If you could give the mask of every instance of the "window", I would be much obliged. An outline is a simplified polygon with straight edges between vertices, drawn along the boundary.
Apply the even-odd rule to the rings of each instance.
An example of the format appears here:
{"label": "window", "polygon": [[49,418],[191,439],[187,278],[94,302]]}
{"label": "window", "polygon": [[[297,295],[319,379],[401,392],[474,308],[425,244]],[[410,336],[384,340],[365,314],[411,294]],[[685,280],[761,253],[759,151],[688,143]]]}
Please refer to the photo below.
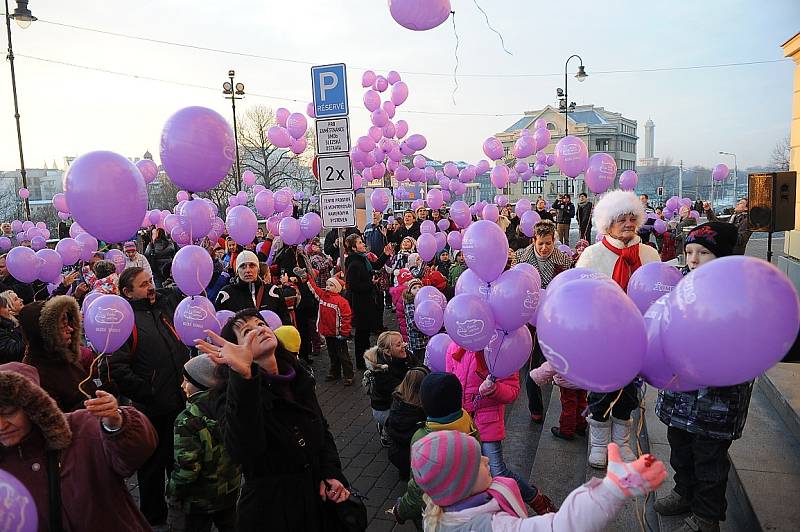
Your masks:
{"label": "window", "polygon": [[555,125],[552,123],[548,122],[546,125],[547,129],[551,131],[555,131],[556,129]]}
{"label": "window", "polygon": [[536,178],[522,183],[522,192],[523,196],[530,196],[543,195],[544,191],[544,180]]}
{"label": "window", "polygon": [[596,142],[596,151],[601,151],[605,152],[609,150],[609,139],[597,139]]}

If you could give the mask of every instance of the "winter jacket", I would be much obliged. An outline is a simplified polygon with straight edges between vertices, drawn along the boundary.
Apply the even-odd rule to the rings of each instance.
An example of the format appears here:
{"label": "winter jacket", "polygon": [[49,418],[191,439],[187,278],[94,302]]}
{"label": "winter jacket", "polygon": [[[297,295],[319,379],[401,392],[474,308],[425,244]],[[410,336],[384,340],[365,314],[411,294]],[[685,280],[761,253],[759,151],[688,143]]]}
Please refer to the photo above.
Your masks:
{"label": "winter jacket", "polygon": [[224,446],[221,432],[215,411],[216,399],[207,391],[196,393],[190,396],[185,410],[179,414],[175,421],[174,438],[174,465],[167,485],[166,494],[182,513],[189,514],[208,514],[234,507],[238,499],[241,479],[241,470],[239,465],[233,461]]}
{"label": "winter jacket", "polygon": [[238,505],[238,532],[261,531],[266,527],[272,532],[315,532],[329,530],[333,520],[324,514],[329,504],[323,504],[319,494],[320,482],[333,477],[346,485],[335,443],[314,391],[315,381],[307,368],[285,351],[277,350],[276,355],[281,376],[295,375],[293,379],[280,381],[264,372],[254,363],[251,368],[252,376],[249,380],[230,370],[227,390],[218,403],[219,420],[226,448],[234,460],[241,464],[245,479]]}
{"label": "winter jacket", "polygon": [[394,307],[397,321],[403,341],[408,342],[407,324],[405,317],[405,303],[402,294],[405,289],[405,285],[399,285],[389,289],[390,296]]}
{"label": "winter jacket", "polygon": [[556,211],[556,223],[563,224],[569,224],[575,216],[575,206],[572,202],[566,203],[566,204],[560,201],[554,204],[553,207]]}
{"label": "winter jacket", "polygon": [[463,407],[474,419],[482,440],[488,442],[502,441],[505,436],[504,417],[505,405],[514,402],[519,395],[520,387],[517,372],[510,376],[496,381],[496,388],[492,394],[484,397],[480,396],[478,389],[489,374],[482,352],[468,351],[452,342],[446,353],[446,371],[455,374],[461,383],[463,390]]}
{"label": "winter jacket", "polygon": [[410,227],[406,227],[402,222],[400,227],[395,233],[395,238],[397,242],[401,242],[404,238],[409,236],[415,240],[419,239],[421,233],[420,228],[422,223],[416,220]]}
{"label": "winter jacket", "polygon": [[7,290],[12,290],[23,300],[24,304],[28,304],[34,301],[34,290],[31,283],[24,283],[16,279],[9,273],[6,277],[0,280],[0,292],[3,292]]}
{"label": "winter jacket", "polygon": [[753,382],[749,381],[735,386],[702,388],[696,391],[684,392],[659,391],[656,407],[656,413],[662,422],[668,426],[681,429],[691,433],[717,439],[732,440],[740,438],[746,421],[753,386]]}
{"label": "winter jacket", "polygon": [[263,293],[258,310],[269,310],[276,313],[280,318],[283,324],[290,325],[291,321],[285,299],[281,292],[281,288],[273,284],[265,285],[260,279],[253,283],[246,283],[237,277],[233,282],[220,290],[214,303],[216,310],[229,310],[235,312],[249,308],[255,308],[259,291],[263,288]]}
{"label": "winter jacket", "polygon": [[114,432],[105,431],[98,419],[85,410],[64,414],[42,388],[37,385],[38,376],[35,368],[18,363],[0,365],[0,404],[11,404],[21,407],[33,426],[31,434],[13,449],[0,446],[0,468],[16,477],[30,492],[38,514],[39,532],[49,532],[48,449],[56,452],[60,470],[60,489],[61,487],[63,532],[82,532],[88,530],[123,532],[139,532],[152,530],[129,493],[125,480],[140,468],[155,450],[157,437],[153,427],[144,415],[132,407],[121,407],[123,422],[121,429]]}
{"label": "winter jacket", "polygon": [[388,418],[385,425],[385,429],[391,440],[388,452],[388,459],[397,468],[402,479],[408,479],[410,474],[410,451],[411,441],[414,434],[426,418],[424,410],[420,407],[405,402],[395,395],[393,399]]}
{"label": "winter jacket", "polygon": [[134,259],[130,259],[126,253],[125,258],[125,269],[133,267],[140,267],[144,269],[147,273],[152,275],[151,267],[146,257],[140,253],[137,252]]}
{"label": "winter jacket", "polygon": [[422,279],[423,285],[432,286],[436,288],[441,291],[447,287],[447,280],[442,273],[429,267],[426,267]]}
{"label": "winter jacket", "polygon": [[[158,290],[154,305],[147,298],[129,301],[134,313],[134,331],[124,345],[109,357],[111,382],[105,384],[116,387],[119,393],[132,400],[135,406],[149,416],[161,414],[176,415],[185,408],[185,397],[181,387],[183,379],[183,367],[189,358],[189,349],[179,338],[173,326],[174,313],[182,295],[172,289]],[[107,379],[107,373],[101,367],[100,378]]]}
{"label": "winter jacket", "polygon": [[312,277],[309,276],[307,282],[319,304],[319,310],[316,323],[319,334],[325,337],[349,337],[351,332],[351,323],[352,315],[349,303],[344,297],[339,294],[323,289],[317,286]]}
{"label": "winter jacket", "polygon": [[168,239],[157,239],[148,244],[145,251],[145,255],[151,263],[153,270],[159,273],[161,273],[163,266],[167,264],[170,264],[175,254],[175,247],[172,241]]}
{"label": "winter jacket", "polygon": [[21,327],[13,321],[6,318],[0,318],[0,363],[13,362],[17,362],[22,361],[26,348],[22,333]]}
{"label": "winter jacket", "polygon": [[309,256],[309,260],[313,269],[316,273],[315,281],[317,282],[318,286],[324,286],[327,281],[332,275],[334,269],[334,265],[331,258],[321,253],[317,253]]}
{"label": "winter jacket", "polygon": [[377,255],[381,253],[388,242],[386,237],[381,230],[381,228],[386,228],[384,224],[375,225],[371,223],[366,225],[363,233],[364,243],[366,244],[369,251]]}
{"label": "winter jacket", "polygon": [[403,358],[395,358],[385,354],[376,346],[367,350],[364,355],[366,366],[364,380],[370,382],[369,391],[371,408],[378,411],[385,411],[390,409],[392,401],[392,395],[395,389],[402,381],[409,369],[417,365],[415,360],[410,356]]}
{"label": "winter jacket", "polygon": [[588,200],[584,202],[579,202],[577,206],[577,216],[579,227],[581,230],[582,234],[584,233],[583,228],[590,227],[592,220],[593,203]]}
{"label": "winter jacket", "polygon": [[404,315],[406,322],[406,326],[408,337],[408,347],[416,353],[420,350],[424,350],[426,348],[429,338],[428,336],[419,330],[414,320],[415,312],[415,305],[413,299],[409,300],[405,300],[404,307]]}
{"label": "winter jacket", "polygon": [[212,278],[206,289],[207,298],[213,302],[216,300],[221,289],[228,285],[230,281],[230,274],[223,270],[222,264],[218,262],[219,266],[219,270],[217,270],[212,274]]}
{"label": "winter jacket", "polygon": [[[19,319],[28,345],[24,362],[37,368],[40,385],[56,402],[62,411],[69,412],[83,408],[83,402],[86,398],[77,387],[87,376],[87,372],[79,362],[82,333],[81,313],[76,301],[70,296],[57,296],[46,302],[35,302],[22,308]],[[73,330],[69,344],[63,342],[59,325],[60,318],[66,314],[73,325]],[[93,396],[97,388],[92,379],[82,385],[88,395]]]}
{"label": "winter jacket", "polygon": [[[736,244],[733,249],[733,255],[745,255],[746,247],[752,233],[749,220],[749,212],[742,212],[740,213],[735,213],[730,217],[728,221],[736,226],[738,231]],[[712,209],[708,209],[705,213],[709,221],[719,221]]]}
{"label": "winter jacket", "polygon": [[[606,275],[612,277],[618,255],[606,248],[602,241],[594,244],[586,248],[580,256],[575,266],[589,269]],[[660,262],[661,258],[657,250],[642,243],[639,247],[639,255],[642,265],[652,262]],[[616,239],[606,235],[605,238],[608,242],[619,249],[635,245],[640,244],[641,240],[638,236],[633,238],[627,245]]]}
{"label": "winter jacket", "polygon": [[[352,253],[345,259],[345,271],[346,283],[353,315],[353,325],[355,329],[376,330],[378,323],[378,308],[376,302],[376,288],[372,281],[372,275],[366,264],[367,258],[361,254]],[[376,262],[371,265],[372,270],[382,268],[389,257],[382,253]]]}
{"label": "winter jacket", "polygon": [[522,249],[518,250],[513,254],[511,262],[513,266],[519,263],[527,263],[532,265],[536,268],[540,275],[541,281],[541,288],[546,289],[555,276],[573,266],[573,259],[558,249],[554,249],[547,258],[543,258],[538,255],[534,243]]}
{"label": "winter jacket", "polygon": [[[323,244],[323,252],[333,260],[334,264],[338,262],[340,257],[340,248],[335,244],[338,236],[338,230],[332,229],[326,235]],[[345,239],[352,234],[360,234],[358,228],[353,227],[345,229],[343,238]]]}
{"label": "winter jacket", "polygon": [[448,275],[448,286],[455,286],[456,283],[461,274],[467,269],[467,265],[464,263],[460,263],[456,262],[451,265]]}
{"label": "winter jacket", "polygon": [[551,381],[559,387],[570,389],[580,389],[579,387],[569,381],[554,369],[549,361],[545,361],[542,365],[537,368],[534,368],[530,373],[532,379],[537,385],[542,386],[551,382]]}

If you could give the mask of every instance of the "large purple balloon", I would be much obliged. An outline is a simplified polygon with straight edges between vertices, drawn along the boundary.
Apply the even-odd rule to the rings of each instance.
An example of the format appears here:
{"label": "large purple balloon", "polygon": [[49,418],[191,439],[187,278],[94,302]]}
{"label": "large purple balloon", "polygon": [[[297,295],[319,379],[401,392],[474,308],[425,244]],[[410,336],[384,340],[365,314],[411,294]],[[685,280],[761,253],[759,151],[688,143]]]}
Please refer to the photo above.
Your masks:
{"label": "large purple balloon", "polygon": [[7,471],[0,469],[0,491],[2,512],[0,516],[4,530],[20,532],[34,532],[38,530],[38,515],[35,500],[31,495],[27,487]]}
{"label": "large purple balloon", "polygon": [[[701,266],[682,279],[669,299],[667,313],[661,321],[661,335],[666,359],[676,373],[692,381],[707,386],[730,386],[753,379],[781,360],[796,340],[800,321],[800,306],[797,293],[790,280],[776,267],[760,259],[743,256],[730,256],[717,259]],[[702,353],[687,348],[687,345],[703,345]]]}
{"label": "large purple balloon", "polygon": [[450,0],[389,0],[389,7],[392,18],[399,24],[408,29],[416,31],[425,31],[436,27],[443,23],[449,17],[451,10]]}
{"label": "large purple balloon", "polygon": [[461,232],[457,231],[452,231],[447,234],[447,242],[450,247],[454,250],[460,250],[462,245],[462,236]]}
{"label": "large purple balloon", "polygon": [[81,249],[79,243],[72,238],[66,238],[60,240],[56,245],[55,250],[61,255],[64,265],[72,265],[79,260]]}
{"label": "large purple balloon", "polygon": [[109,249],[105,255],[105,259],[114,263],[116,269],[116,273],[121,274],[124,270],[126,266],[126,257],[122,251],[117,249]]}
{"label": "large purple balloon", "polygon": [[462,251],[464,255],[466,264],[485,282],[492,282],[501,274],[505,267],[508,257],[508,243],[506,235],[498,225],[486,220],[481,220],[470,225],[465,232],[462,239]]}
{"label": "large purple balloon", "polygon": [[576,177],[586,170],[588,163],[588,150],[584,142],[576,136],[568,135],[560,140],[556,145],[554,151],[556,163],[561,171],[566,175],[570,177]]}
{"label": "large purple balloon", "polygon": [[409,147],[415,151],[420,151],[424,149],[427,145],[427,140],[423,135],[419,134],[413,134],[407,138],[406,142]]}
{"label": "large purple balloon", "polygon": [[187,201],[182,210],[180,216],[180,223],[190,235],[192,239],[197,240],[207,235],[211,230],[214,217],[212,210],[206,202],[198,199]]}
{"label": "large purple balloon", "polygon": [[458,294],[448,304],[444,314],[444,325],[449,336],[459,345],[467,349],[475,351],[481,350],[487,345],[494,334],[495,328],[495,321],[487,302],[478,297],[470,294]]}
{"label": "large purple balloon", "polygon": [[[179,188],[194,192],[206,191],[218,185],[228,173],[233,163],[235,156],[234,134],[226,119],[214,110],[203,107],[193,106],[179,110],[168,119],[161,133],[160,154],[163,166],[168,176]],[[68,199],[69,206],[74,209],[72,202]]]}
{"label": "large purple balloon", "polygon": [[451,338],[445,333],[439,333],[430,338],[426,347],[426,362],[431,371],[443,372],[446,371],[446,352],[452,342]]}
{"label": "large purple balloon", "polygon": [[133,311],[129,302],[118,295],[106,294],[95,298],[84,311],[84,331],[94,350],[98,353],[110,353],[119,349],[128,339],[133,331],[134,321]]}
{"label": "large purple balloon", "polygon": [[532,337],[529,329],[524,325],[512,331],[508,332],[501,330],[496,330],[489,343],[484,350],[484,355],[487,366],[491,375],[497,378],[504,378],[515,374],[527,361],[532,351]]}
{"label": "large purple balloon", "polygon": [[437,243],[435,237],[429,233],[422,233],[417,241],[417,250],[422,260],[427,262],[433,259],[436,253]]}
{"label": "large purple balloon", "polygon": [[487,283],[477,276],[473,270],[468,268],[457,279],[455,287],[455,295],[468,294],[475,295],[488,302],[490,290],[489,282]]}
{"label": "large purple balloon", "polygon": [[145,183],[139,170],[126,158],[121,155],[108,151],[95,151],[84,154],[72,162],[63,178],[66,201],[74,218],[85,230],[98,239],[108,242],[121,242],[134,236],[139,228],[147,210],[148,200]]}
{"label": "large purple balloon", "polygon": [[37,279],[40,262],[36,255],[35,251],[28,247],[21,246],[12,248],[6,257],[6,262],[8,270],[12,277],[18,281],[25,283],[30,283]]}
{"label": "large purple balloon", "polygon": [[488,137],[484,142],[482,147],[484,152],[486,156],[495,161],[501,159],[504,155],[504,149],[503,145],[501,141],[495,137]]}
{"label": "large purple balloon", "polygon": [[661,322],[668,303],[669,295],[663,295],[643,314],[647,337],[647,347],[639,374],[650,384],[660,389],[666,389],[676,391],[687,391],[699,389],[700,385],[692,383],[676,374],[667,362],[664,356],[661,338]]}
{"label": "large purple balloon", "polygon": [[521,232],[528,237],[531,238],[534,236],[534,226],[541,221],[540,215],[536,212],[532,210],[524,212],[520,218],[520,222],[519,227]]}
{"label": "large purple balloon", "polygon": [[56,193],[53,197],[52,202],[54,207],[57,211],[64,212],[69,212],[66,201],[66,196],[62,193]]}
{"label": "large purple balloon", "polygon": [[268,190],[264,190],[256,194],[254,201],[255,208],[262,217],[269,217],[275,212],[275,208],[272,191]]}
{"label": "large purple balloon", "polygon": [[646,336],[643,318],[633,302],[620,290],[603,281],[591,279],[580,279],[565,284],[555,293],[548,292],[538,311],[537,324],[538,339],[544,355],[556,371],[581,388],[597,392],[610,392],[626,386],[639,372],[646,347]]}
{"label": "large purple balloon", "polygon": [[75,239],[78,243],[80,247],[80,259],[84,261],[89,261],[93,255],[98,249],[99,244],[96,238],[87,233],[83,233],[76,236]]}
{"label": "large purple balloon", "polygon": [[378,211],[383,212],[387,209],[390,199],[389,195],[386,189],[382,188],[377,188],[371,193],[370,198],[370,202],[373,209]]}
{"label": "large purple balloon", "polygon": [[403,104],[406,100],[409,94],[409,90],[407,85],[404,81],[399,81],[393,85],[390,98],[393,105],[398,106]]}
{"label": "large purple balloon", "polygon": [[175,255],[172,264],[172,274],[175,281],[178,286],[183,293],[189,296],[199,295],[203,293],[210,282],[213,272],[213,262],[209,253],[202,247],[195,245],[189,245],[180,249]]}
{"label": "large purple balloon", "polygon": [[604,192],[613,185],[617,170],[617,166],[616,162],[612,156],[606,153],[596,153],[589,158],[588,167],[585,173],[585,181],[590,191],[596,194],[600,194]]}
{"label": "large purple balloon", "polygon": [[586,268],[579,267],[566,270],[554,277],[547,287],[548,294],[553,294],[561,287],[576,280],[587,279],[600,280],[616,288],[621,291],[618,284],[610,277],[602,273]]}
{"label": "large purple balloon", "polygon": [[539,302],[540,278],[537,284],[537,277],[520,269],[511,269],[502,273],[491,285],[489,296],[489,303],[496,321],[496,327],[501,330],[510,331],[522,326],[530,320],[536,313]]}
{"label": "large purple balloon", "polygon": [[433,286],[422,286],[415,296],[414,301],[415,306],[416,306],[425,301],[434,301],[440,306],[443,311],[446,308],[447,302],[446,298],[443,293]]}
{"label": "large purple balloon", "polygon": [[175,311],[173,321],[175,329],[183,343],[188,346],[195,346],[195,341],[208,337],[204,330],[210,330],[218,334],[222,328],[216,317],[216,312],[212,304],[206,297],[200,296],[191,296],[183,299],[178,305]]}
{"label": "large purple balloon", "polygon": [[419,302],[419,304],[415,306],[414,321],[418,329],[427,336],[431,336],[438,333],[442,326],[444,318],[444,312],[438,302],[429,300]]}
{"label": "large purple balloon", "polygon": [[677,268],[662,262],[654,262],[643,265],[633,273],[628,283],[627,292],[629,296],[644,315],[653,303],[664,295],[671,293],[683,276]]}
{"label": "large purple balloon", "polygon": [[226,218],[226,227],[229,234],[236,243],[244,246],[252,242],[256,234],[258,227],[258,222],[255,213],[249,208],[245,206],[236,206],[231,209]]}
{"label": "large purple balloon", "polygon": [[303,241],[302,231],[298,219],[287,217],[281,220],[279,224],[279,234],[284,243],[288,245],[295,245]]}

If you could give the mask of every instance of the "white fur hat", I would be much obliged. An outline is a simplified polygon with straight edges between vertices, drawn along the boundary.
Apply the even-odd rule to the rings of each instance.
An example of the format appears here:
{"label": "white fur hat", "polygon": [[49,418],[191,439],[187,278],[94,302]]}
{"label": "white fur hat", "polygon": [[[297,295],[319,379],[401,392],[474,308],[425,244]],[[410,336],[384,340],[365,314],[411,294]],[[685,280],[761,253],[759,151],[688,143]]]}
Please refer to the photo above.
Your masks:
{"label": "white fur hat", "polygon": [[637,226],[641,226],[645,220],[645,210],[639,198],[634,192],[615,189],[602,195],[596,204],[593,211],[593,223],[597,231],[603,233],[607,233],[614,220],[621,216],[628,214],[634,214],[637,219]]}

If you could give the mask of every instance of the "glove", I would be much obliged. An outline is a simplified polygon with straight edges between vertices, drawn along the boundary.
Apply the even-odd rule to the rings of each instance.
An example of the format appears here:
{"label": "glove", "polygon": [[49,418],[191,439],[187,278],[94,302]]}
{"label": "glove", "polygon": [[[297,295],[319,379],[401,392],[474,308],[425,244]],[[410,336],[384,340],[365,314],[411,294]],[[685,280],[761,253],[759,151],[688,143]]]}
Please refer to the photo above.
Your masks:
{"label": "glove", "polygon": [[306,282],[308,278],[308,274],[306,270],[300,267],[296,267],[292,270],[295,274],[301,281]]}
{"label": "glove", "polygon": [[535,368],[529,372],[529,375],[534,382],[539,386],[543,386],[549,383],[553,379],[544,379],[540,377],[540,372],[536,370],[540,368]]}
{"label": "glove", "polygon": [[608,443],[608,464],[607,475],[603,480],[603,484],[607,486],[618,498],[623,499],[627,497],[640,497],[656,490],[666,478],[667,474],[664,464],[648,453],[633,462],[625,463],[621,458],[618,445],[614,443]]}
{"label": "glove", "polygon": [[496,384],[494,376],[489,375],[482,383],[479,388],[479,395],[484,396],[488,396],[492,394],[496,389]]}

